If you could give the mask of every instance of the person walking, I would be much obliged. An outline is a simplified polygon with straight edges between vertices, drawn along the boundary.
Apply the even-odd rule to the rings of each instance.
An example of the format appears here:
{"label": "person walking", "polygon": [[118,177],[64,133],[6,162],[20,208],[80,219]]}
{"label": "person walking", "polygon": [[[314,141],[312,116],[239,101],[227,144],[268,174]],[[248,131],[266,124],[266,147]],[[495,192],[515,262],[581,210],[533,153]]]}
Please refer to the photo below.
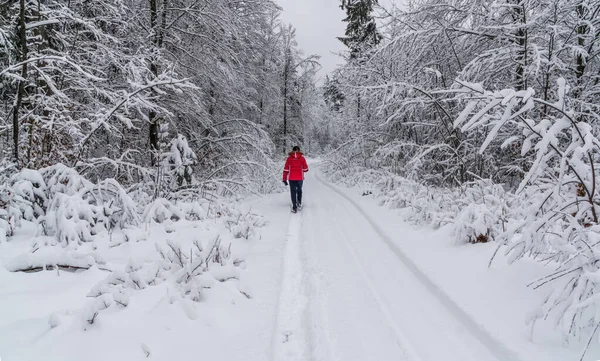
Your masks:
{"label": "person walking", "polygon": [[283,176],[283,182],[287,187],[289,182],[292,204],[292,212],[296,213],[299,208],[301,208],[302,200],[302,189],[304,177],[304,173],[308,171],[308,165],[299,146],[294,146],[287,159],[284,167]]}

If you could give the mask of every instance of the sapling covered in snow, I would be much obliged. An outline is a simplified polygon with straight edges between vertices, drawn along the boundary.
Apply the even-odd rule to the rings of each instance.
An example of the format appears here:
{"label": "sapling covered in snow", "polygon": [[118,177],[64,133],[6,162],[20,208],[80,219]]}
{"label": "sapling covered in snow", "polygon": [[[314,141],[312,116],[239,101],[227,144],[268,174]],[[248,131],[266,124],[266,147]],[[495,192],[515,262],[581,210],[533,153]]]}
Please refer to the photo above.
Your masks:
{"label": "sapling covered in snow", "polygon": [[193,171],[193,167],[196,163],[196,154],[189,146],[185,136],[179,135],[171,141],[169,151],[163,154],[163,168],[165,171],[165,176],[168,180],[169,187],[173,190],[186,186],[191,186],[194,182]]}

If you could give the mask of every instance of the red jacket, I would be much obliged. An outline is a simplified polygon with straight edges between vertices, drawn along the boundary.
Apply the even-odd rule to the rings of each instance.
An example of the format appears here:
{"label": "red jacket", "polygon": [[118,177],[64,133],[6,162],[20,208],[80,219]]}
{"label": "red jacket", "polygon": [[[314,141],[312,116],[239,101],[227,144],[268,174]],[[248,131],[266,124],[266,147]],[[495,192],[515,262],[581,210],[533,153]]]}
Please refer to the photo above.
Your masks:
{"label": "red jacket", "polygon": [[306,160],[301,152],[290,152],[285,164],[283,174],[283,181],[285,182],[289,180],[292,181],[304,180],[304,172],[308,172],[308,166]]}

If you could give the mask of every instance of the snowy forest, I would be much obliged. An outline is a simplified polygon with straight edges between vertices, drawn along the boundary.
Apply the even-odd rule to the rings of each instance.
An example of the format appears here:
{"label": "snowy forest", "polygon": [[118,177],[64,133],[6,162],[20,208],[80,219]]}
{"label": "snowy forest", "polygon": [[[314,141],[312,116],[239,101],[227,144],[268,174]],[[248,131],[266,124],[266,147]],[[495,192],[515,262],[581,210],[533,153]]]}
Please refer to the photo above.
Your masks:
{"label": "snowy forest", "polygon": [[[337,38],[344,45],[343,64],[319,81],[319,55],[305,53],[298,44],[294,26],[281,21],[282,8],[273,0],[19,0],[0,3],[0,281],[46,283],[52,278],[32,279],[43,273],[76,275],[91,271],[79,311],[48,311],[43,318],[52,330],[73,322],[91,330],[99,319],[116,320],[115,311],[130,307],[133,299],[157,297],[148,290],[164,286],[172,303],[180,303],[190,319],[202,318],[195,304],[238,297],[233,303],[256,298],[242,278],[253,243],[263,239],[270,217],[239,206],[243,199],[284,192],[280,174],[288,150],[299,144],[307,157],[319,159],[319,170],[327,180],[360,190],[361,198],[372,197],[382,206],[400,211],[401,221],[430,229],[449,229],[456,246],[492,245],[495,251],[486,264],[532,262],[544,266],[545,275],[525,280],[543,299],[524,321],[535,335],[536,325],[549,322],[564,343],[575,342],[582,361],[600,346],[600,90],[600,2],[588,0],[411,0],[384,6],[376,0],[340,0],[346,31]],[[151,357],[157,348],[143,343],[138,356]]]}
{"label": "snowy forest", "polygon": [[313,79],[317,64],[315,57],[302,57],[295,41],[294,29],[281,23],[279,17],[280,8],[271,1],[227,1],[152,1],[91,1],[9,1],[2,5],[2,136],[3,168],[39,169],[61,163],[93,181],[112,178],[125,185],[145,185],[148,192],[162,196],[187,186],[211,183],[235,191],[246,183],[261,182],[261,187],[267,187],[266,173],[275,147],[285,147],[288,142],[302,142],[304,124],[299,120],[310,118],[301,104],[309,103],[316,90]]}

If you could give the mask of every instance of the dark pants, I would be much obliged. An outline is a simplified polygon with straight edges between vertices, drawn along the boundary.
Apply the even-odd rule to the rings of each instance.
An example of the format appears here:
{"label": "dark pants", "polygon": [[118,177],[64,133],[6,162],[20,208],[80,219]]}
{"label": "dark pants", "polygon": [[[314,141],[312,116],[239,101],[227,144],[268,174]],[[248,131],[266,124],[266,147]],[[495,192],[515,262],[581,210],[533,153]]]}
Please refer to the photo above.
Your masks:
{"label": "dark pants", "polygon": [[289,183],[291,193],[291,197],[293,208],[296,209],[299,203],[300,204],[301,204],[302,198],[302,189],[303,181],[301,180],[298,181],[290,180]]}

